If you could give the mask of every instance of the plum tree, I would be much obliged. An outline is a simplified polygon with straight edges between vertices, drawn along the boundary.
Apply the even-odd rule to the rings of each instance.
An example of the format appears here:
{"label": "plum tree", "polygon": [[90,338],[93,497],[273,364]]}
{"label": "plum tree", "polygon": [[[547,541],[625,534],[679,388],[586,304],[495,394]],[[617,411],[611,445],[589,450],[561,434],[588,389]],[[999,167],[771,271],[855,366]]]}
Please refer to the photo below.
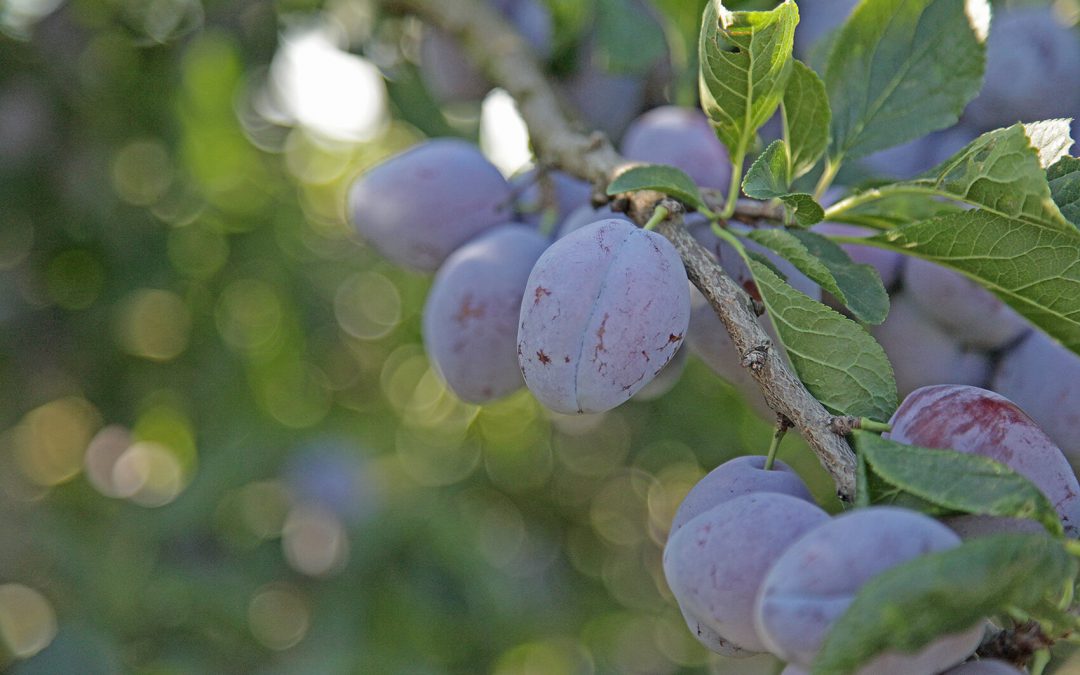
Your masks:
{"label": "plum tree", "polygon": [[1059,446],[1064,453],[1074,461],[1080,461],[1080,357],[1041,331],[1033,331],[1030,335],[1004,355],[994,375],[991,388],[1021,406]]}
{"label": "plum tree", "polygon": [[730,161],[726,150],[709,125],[707,119],[700,110],[673,106],[661,106],[648,111],[633,121],[627,129],[621,142],[621,152],[629,159],[652,163],[673,165],[687,173],[699,186],[721,190],[727,190],[731,178]]}
{"label": "plum tree", "polygon": [[[945,550],[959,545],[960,539],[946,527],[928,516],[895,507],[870,507],[842,514],[809,531],[784,551],[773,565],[762,583],[755,610],[757,632],[768,651],[806,668],[812,663],[831,625],[846,609],[862,586],[875,576],[890,568],[930,552]],[[862,675],[887,672],[896,675],[921,675],[942,670],[961,662],[975,650],[984,634],[983,626],[979,624],[960,634],[944,636],[915,654],[885,652],[857,670]]]}
{"label": "plum tree", "polygon": [[425,304],[423,315],[423,334],[425,348],[434,366],[452,391],[463,400],[475,403],[489,402],[507,395],[524,385],[516,355],[518,317],[526,282],[533,265],[548,246],[548,239],[529,227],[518,223],[495,227],[454,252],[438,271]]}
{"label": "plum tree", "polygon": [[664,572],[672,591],[684,612],[709,628],[725,640],[747,651],[764,652],[765,647],[754,628],[754,604],[761,582],[770,566],[794,540],[829,519],[828,515],[816,505],[803,499],[776,492],[757,492],[728,499],[692,518],[670,536],[664,550]]}
{"label": "plum tree", "polygon": [[348,213],[359,234],[385,256],[400,266],[426,272],[434,271],[457,248],[476,235],[492,226],[509,221],[511,213],[511,187],[496,168],[484,158],[476,146],[461,140],[439,139],[424,142],[371,168],[352,183],[348,198]]}
{"label": "plum tree", "polygon": [[906,397],[890,421],[892,428],[887,437],[898,442],[930,448],[947,449],[989,457],[1003,463],[1030,480],[1043,491],[1057,510],[1067,534],[1073,537],[1080,535],[1080,485],[1068,462],[1058,447],[1019,406],[997,393],[976,387],[952,385],[937,385],[918,389]]}
{"label": "plum tree", "polygon": [[593,223],[557,241],[540,258],[530,273],[521,306],[517,354],[527,386],[542,403],[558,412],[600,412],[619,405],[644,386],[669,362],[683,341],[689,321],[689,293],[681,260],[667,239],[619,220],[613,219]]}
{"label": "plum tree", "polygon": [[674,533],[692,519],[717,505],[743,495],[755,493],[781,493],[813,503],[814,499],[800,476],[784,462],[776,460],[770,469],[764,469],[767,460],[765,456],[744,455],[730,460],[718,466],[703,478],[689,491],[680,504],[671,523],[670,532]]}

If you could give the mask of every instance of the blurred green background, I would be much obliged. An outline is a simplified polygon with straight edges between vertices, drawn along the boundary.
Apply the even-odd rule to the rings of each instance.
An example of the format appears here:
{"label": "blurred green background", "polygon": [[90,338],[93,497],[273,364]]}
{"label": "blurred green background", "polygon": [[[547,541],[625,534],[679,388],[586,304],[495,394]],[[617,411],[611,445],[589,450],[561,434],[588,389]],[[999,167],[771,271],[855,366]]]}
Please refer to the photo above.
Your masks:
{"label": "blurred green background", "polygon": [[[436,107],[415,74],[415,21],[380,16],[364,0],[2,0],[0,12],[0,667],[15,673],[601,673],[752,672],[747,661],[731,670],[710,662],[688,631],[665,586],[659,562],[668,524],[681,497],[702,474],[730,456],[766,450],[771,431],[694,358],[673,391],[653,403],[630,403],[601,417],[552,417],[525,392],[483,409],[458,402],[442,387],[423,354],[418,321],[429,279],[394,268],[352,236],[343,216],[344,188],[366,166],[431,134],[477,135],[478,105]],[[665,2],[677,73],[670,98],[692,97],[693,75],[684,66],[702,2]],[[799,440],[788,438],[781,452],[830,504],[830,487]]]}

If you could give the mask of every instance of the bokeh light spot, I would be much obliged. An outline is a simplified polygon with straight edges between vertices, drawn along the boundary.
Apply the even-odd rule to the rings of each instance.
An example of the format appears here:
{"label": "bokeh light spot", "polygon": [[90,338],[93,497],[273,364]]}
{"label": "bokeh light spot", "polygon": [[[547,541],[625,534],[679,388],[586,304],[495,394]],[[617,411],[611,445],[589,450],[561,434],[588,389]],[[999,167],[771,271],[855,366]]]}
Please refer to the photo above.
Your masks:
{"label": "bokeh light spot", "polygon": [[301,591],[288,584],[272,584],[260,588],[250,600],[247,613],[249,626],[252,633],[259,642],[272,650],[285,650],[298,644],[308,632],[311,622],[311,610],[309,602]]}
{"label": "bokeh light spot", "polygon": [[84,399],[72,397],[50,402],[28,413],[14,430],[14,439],[17,461],[28,478],[38,485],[49,486],[60,484],[76,476],[82,470],[84,454],[93,435],[101,424],[100,416],[95,408]]}
{"label": "bokeh light spot", "polygon": [[123,349],[129,354],[154,361],[166,361],[176,358],[187,348],[191,327],[191,316],[182,298],[169,291],[154,289],[141,289],[130,294],[120,303],[116,328],[118,340]]}
{"label": "bokeh light spot", "polygon": [[337,321],[344,331],[356,338],[370,340],[382,338],[389,334],[401,320],[401,297],[396,286],[384,276],[375,272],[363,272],[350,277],[339,286],[334,298],[334,308]]}
{"label": "bokeh light spot", "polygon": [[341,520],[330,511],[315,505],[303,504],[297,506],[290,511],[283,528],[282,545],[286,560],[293,569],[308,576],[317,577],[329,576],[340,571],[346,564],[349,552],[347,534]]}
{"label": "bokeh light spot", "polygon": [[154,140],[138,140],[130,143],[122,148],[113,159],[111,176],[114,189],[122,199],[136,206],[149,206],[158,201],[167,191],[173,180],[173,170],[167,150],[161,142]]}
{"label": "bokeh light spot", "polygon": [[49,602],[38,592],[21,584],[9,583],[0,585],[0,637],[9,651],[17,658],[26,659],[38,653],[50,644],[56,635],[58,628],[55,613]]}

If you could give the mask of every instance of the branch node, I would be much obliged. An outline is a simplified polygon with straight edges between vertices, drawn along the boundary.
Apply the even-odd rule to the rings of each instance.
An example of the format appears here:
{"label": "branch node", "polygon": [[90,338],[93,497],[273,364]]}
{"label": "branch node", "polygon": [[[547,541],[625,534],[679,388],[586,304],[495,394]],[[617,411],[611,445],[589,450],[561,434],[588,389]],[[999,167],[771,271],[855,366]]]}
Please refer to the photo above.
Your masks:
{"label": "branch node", "polygon": [[770,347],[767,343],[762,345],[758,345],[752,348],[745,353],[741,361],[741,365],[753,371],[760,371],[765,365]]}
{"label": "branch node", "polygon": [[854,429],[858,429],[861,425],[860,418],[852,416],[835,416],[830,419],[829,427],[832,432],[839,436],[848,436]]}

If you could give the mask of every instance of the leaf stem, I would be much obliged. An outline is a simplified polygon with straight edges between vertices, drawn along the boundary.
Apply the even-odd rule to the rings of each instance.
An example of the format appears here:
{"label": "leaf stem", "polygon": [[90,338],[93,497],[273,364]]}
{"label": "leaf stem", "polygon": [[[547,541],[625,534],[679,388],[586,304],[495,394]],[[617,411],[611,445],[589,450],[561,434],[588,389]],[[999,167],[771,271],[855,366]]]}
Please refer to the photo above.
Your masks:
{"label": "leaf stem", "polygon": [[1029,669],[1031,675],[1042,675],[1051,658],[1051,654],[1049,648],[1044,648],[1035,652],[1031,665]]}
{"label": "leaf stem", "polygon": [[890,424],[873,420],[865,417],[859,418],[859,424],[858,428],[867,431],[878,433],[884,433],[893,430]]}
{"label": "leaf stem", "polygon": [[643,228],[648,231],[654,230],[669,214],[669,212],[667,208],[663,206],[657,206]]}
{"label": "leaf stem", "polygon": [[814,200],[819,202],[826,191],[830,187],[840,168],[841,164],[842,156],[838,156],[834,158],[830,157],[826,158],[823,172],[816,186],[813,194]]}
{"label": "leaf stem", "polygon": [[788,425],[786,421],[781,416],[778,420],[771,441],[764,466],[764,470],[772,470],[780,443],[787,433]]}
{"label": "leaf stem", "polygon": [[729,219],[735,212],[737,205],[739,192],[741,187],[743,167],[746,151],[744,146],[732,158],[732,171],[728,194],[724,207],[720,215],[721,219]]}
{"label": "leaf stem", "polygon": [[960,202],[965,201],[962,197],[929,187],[918,185],[898,183],[879,187],[863,191],[840,200],[825,210],[825,220],[834,220],[858,206],[892,196],[903,195],[924,195],[930,197],[938,197]]}

